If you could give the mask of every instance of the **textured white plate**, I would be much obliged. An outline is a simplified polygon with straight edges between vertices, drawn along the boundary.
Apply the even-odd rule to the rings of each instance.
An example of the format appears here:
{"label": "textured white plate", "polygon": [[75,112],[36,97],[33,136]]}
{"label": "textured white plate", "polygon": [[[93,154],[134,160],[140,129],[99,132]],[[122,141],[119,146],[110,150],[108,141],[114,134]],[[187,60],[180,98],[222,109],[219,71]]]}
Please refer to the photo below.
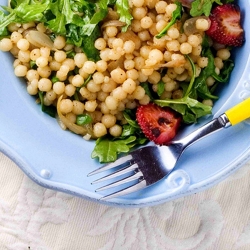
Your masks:
{"label": "textured white plate", "polygon": [[[14,161],[32,180],[45,187],[61,191],[98,202],[101,194],[93,192],[98,185],[92,186],[90,182],[100,176],[88,177],[86,174],[100,166],[97,162],[90,157],[95,142],[86,142],[81,137],[60,129],[55,119],[51,118],[40,110],[40,106],[35,104],[35,99],[27,94],[24,80],[14,77],[12,64],[13,60],[11,54],[0,52],[0,75],[1,79],[0,86],[0,150]],[[200,191],[210,187],[224,179],[250,159],[250,120],[209,136],[186,150],[171,175],[166,179],[146,189],[124,197],[113,199],[103,203],[108,205],[132,207],[138,207],[155,205]],[[220,93],[221,98],[216,103],[213,110],[213,116],[203,120],[198,124],[185,128],[181,135],[185,135],[226,110],[246,97],[250,97],[250,76],[249,72],[250,30],[247,26],[250,22],[250,15],[246,15],[250,8],[250,0],[240,0],[238,2],[242,10],[246,42],[244,46],[234,51],[235,66],[229,83],[224,85]],[[0,5],[6,5],[7,1],[0,0]]]}

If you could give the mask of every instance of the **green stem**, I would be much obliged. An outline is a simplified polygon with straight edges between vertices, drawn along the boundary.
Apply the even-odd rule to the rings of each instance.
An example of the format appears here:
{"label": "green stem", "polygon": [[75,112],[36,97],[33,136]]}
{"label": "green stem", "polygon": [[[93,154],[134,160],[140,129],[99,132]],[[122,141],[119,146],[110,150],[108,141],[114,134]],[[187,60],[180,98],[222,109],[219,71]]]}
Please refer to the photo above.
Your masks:
{"label": "green stem", "polygon": [[4,29],[6,27],[15,20],[16,20],[16,14],[13,12],[9,14],[5,21],[0,24],[0,29]]}
{"label": "green stem", "polygon": [[196,68],[193,61],[192,60],[187,54],[186,57],[189,61],[191,65],[193,73],[191,79],[187,90],[185,94],[185,97],[187,97],[190,93],[193,86],[193,84],[195,80],[196,72]]}

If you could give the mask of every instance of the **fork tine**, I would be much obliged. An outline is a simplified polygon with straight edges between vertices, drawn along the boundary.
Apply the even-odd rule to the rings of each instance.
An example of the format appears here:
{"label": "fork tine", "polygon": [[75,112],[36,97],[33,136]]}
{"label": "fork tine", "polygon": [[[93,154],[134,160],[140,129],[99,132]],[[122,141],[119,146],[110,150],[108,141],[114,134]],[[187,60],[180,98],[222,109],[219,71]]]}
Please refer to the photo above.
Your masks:
{"label": "fork tine", "polygon": [[102,191],[113,187],[114,187],[127,183],[134,180],[138,180],[139,178],[143,176],[142,172],[139,171],[134,174],[128,177],[126,177],[118,181],[116,181],[112,183],[99,188],[94,191],[96,192]]}
{"label": "fork tine", "polygon": [[129,155],[122,157],[117,160],[116,161],[105,165],[91,172],[87,175],[88,177],[98,173],[100,173],[106,170],[108,170],[112,168],[116,167],[123,164],[128,161],[132,159],[132,155]]}
{"label": "fork tine", "polygon": [[118,197],[124,195],[126,195],[133,192],[138,191],[141,189],[145,188],[147,185],[146,186],[146,182],[144,179],[142,180],[138,183],[129,187],[116,192],[109,195],[104,196],[99,199],[101,200],[105,200]]}
{"label": "fork tine", "polygon": [[134,170],[138,169],[138,165],[136,164],[132,164],[134,165],[128,166],[130,167],[126,166],[125,167],[114,172],[108,175],[98,179],[92,182],[91,184],[95,184],[100,182],[103,181],[113,178],[117,177],[126,173],[128,173]]}

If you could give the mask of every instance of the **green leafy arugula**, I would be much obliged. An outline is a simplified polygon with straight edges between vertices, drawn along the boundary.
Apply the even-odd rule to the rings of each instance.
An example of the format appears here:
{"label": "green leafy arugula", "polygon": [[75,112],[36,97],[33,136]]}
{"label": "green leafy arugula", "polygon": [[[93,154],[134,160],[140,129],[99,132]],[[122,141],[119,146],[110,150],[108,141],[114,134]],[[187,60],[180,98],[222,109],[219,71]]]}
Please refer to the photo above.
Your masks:
{"label": "green leafy arugula", "polygon": [[[46,1],[39,2],[36,4],[36,8],[34,8],[34,4],[30,3],[32,1],[26,0],[22,1],[16,1],[14,6],[16,7],[13,9],[5,6],[1,6],[6,12],[1,12],[2,18],[0,25],[0,31],[5,28],[10,24],[15,22],[18,23],[23,23],[33,21],[40,21],[42,22],[46,19],[42,18],[45,16],[42,14],[48,7],[49,1],[45,2]],[[6,14],[7,11],[8,14]]]}
{"label": "green leafy arugula", "polygon": [[157,84],[157,92],[158,96],[161,96],[163,93],[165,89],[165,84],[162,80],[158,83]]}
{"label": "green leafy arugula", "polygon": [[[9,34],[8,29],[7,31],[7,27],[2,27],[4,28],[0,28],[0,39],[1,39],[8,36]],[[0,22],[1,24],[4,20],[5,16],[3,12],[0,12]]]}
{"label": "green leafy arugula", "polygon": [[98,158],[99,162],[104,163],[111,162],[115,161],[120,153],[127,153],[133,148],[137,146],[145,144],[148,140],[141,131],[140,127],[136,121],[134,112],[131,110],[124,110],[124,118],[127,120],[127,124],[123,125],[123,128],[121,136],[116,138],[108,136],[105,136],[98,139],[96,141],[94,149],[91,155],[92,158]]}
{"label": "green leafy arugula", "polygon": [[189,84],[186,88],[183,98],[177,99],[154,100],[155,103],[160,106],[168,106],[178,112],[182,115],[183,122],[187,123],[187,124],[196,122],[198,118],[199,118],[206,115],[211,113],[211,107],[203,104],[196,99],[192,98],[192,93],[195,83],[196,68],[193,62],[189,56],[186,57],[189,61],[191,65],[193,73]]}
{"label": "green leafy arugula", "polygon": [[117,159],[117,155],[121,153],[126,153],[130,151],[130,149],[129,144],[135,140],[136,140],[136,136],[131,136],[127,138],[122,140],[110,140],[110,138],[106,137],[97,138],[95,147],[91,155],[92,159],[98,157],[100,163],[104,163],[111,162],[115,161]]}
{"label": "green leafy arugula", "polygon": [[212,93],[216,90],[217,84],[215,84],[213,88],[209,89],[206,83],[207,77],[211,76],[215,79],[217,83],[224,83],[228,82],[231,73],[234,67],[234,62],[230,59],[224,61],[224,65],[220,72],[220,75],[217,74],[215,70],[214,57],[212,49],[209,47],[208,38],[209,37],[205,37],[203,40],[203,44],[202,45],[203,49],[202,52],[202,56],[207,57],[208,59],[208,64],[201,72],[199,76],[195,79],[193,93],[197,98],[206,99],[218,99],[218,96],[217,96]]}
{"label": "green leafy arugula", "polygon": [[190,15],[194,17],[197,16],[203,15],[204,14],[205,16],[209,16],[214,2],[220,5],[223,3],[219,0],[194,0],[191,5]]}
{"label": "green leafy arugula", "polygon": [[209,16],[212,9],[214,3],[220,5],[224,4],[225,3],[230,3],[235,1],[233,0],[194,0],[191,5],[190,14],[191,16],[196,17],[194,16],[199,16],[204,14],[205,16]]}
{"label": "green leafy arugula", "polygon": [[116,4],[117,12],[120,16],[119,20],[122,22],[124,22],[126,25],[122,27],[122,31],[125,32],[131,23],[131,21],[133,18],[131,14],[130,15],[129,6],[128,0],[116,0]]}
{"label": "green leafy arugula", "polygon": [[[208,99],[218,99],[218,96],[214,95],[214,93],[219,83],[226,83],[229,79],[231,73],[234,67],[233,60],[229,59],[224,62],[224,66],[221,70],[218,76],[215,71],[214,58],[213,53],[207,42],[207,38],[205,38],[203,43],[203,47],[202,56],[208,57],[208,65],[203,69],[198,77],[195,77],[196,73],[196,69],[194,63],[188,55],[187,58],[191,65],[193,73],[191,79],[189,83],[182,83],[180,84],[184,92],[184,96],[179,99],[163,99],[155,98],[155,94],[150,87],[150,84],[146,83],[141,84],[145,91],[150,97],[153,102],[160,106],[168,106],[181,114],[183,118],[183,122],[189,124],[197,122],[197,119],[203,116],[210,114],[212,109],[211,107],[200,102],[199,100]],[[207,87],[206,81],[209,76],[211,76],[216,80],[216,84],[211,88]],[[157,97],[160,97],[161,92],[159,92]],[[161,86],[159,82],[158,87]]]}
{"label": "green leafy arugula", "polygon": [[164,106],[168,106],[170,107],[174,110],[178,112],[182,115],[183,122],[187,124],[191,124],[197,122],[197,119],[201,117],[206,115],[211,114],[211,107],[203,104],[197,100],[187,96],[182,97],[184,98],[171,100],[170,99],[162,100],[155,100],[154,102],[158,105],[164,107]]}
{"label": "green leafy arugula", "polygon": [[182,4],[178,1],[175,2],[175,3],[177,6],[177,8],[173,11],[171,20],[170,21],[163,29],[160,33],[156,35],[156,38],[160,38],[164,36],[167,32],[171,26],[175,24],[177,20],[181,18],[182,14]]}
{"label": "green leafy arugula", "polygon": [[52,106],[46,106],[44,103],[44,92],[40,91],[39,90],[38,95],[40,100],[41,106],[41,110],[45,113],[49,115],[54,118],[56,117],[56,107],[51,105]]}
{"label": "green leafy arugula", "polygon": [[88,114],[79,114],[81,115],[77,115],[76,120],[76,124],[79,125],[84,125],[92,123],[93,120],[92,119],[90,115]]}
{"label": "green leafy arugula", "polygon": [[230,75],[234,67],[234,63],[231,59],[227,59],[229,60],[224,61],[224,66],[220,73],[220,75],[217,75],[214,71],[212,75],[217,82],[225,83],[229,81]]}
{"label": "green leafy arugula", "polygon": [[56,35],[62,35],[66,37],[68,42],[82,48],[89,59],[95,61],[99,59],[99,51],[94,46],[94,42],[100,35],[100,28],[98,24],[105,18],[108,13],[108,6],[115,6],[120,16],[120,21],[124,22],[125,24],[122,31],[126,31],[128,27],[131,24],[132,16],[128,11],[129,7],[128,0],[100,0],[94,1],[80,0],[39,0],[41,1],[33,0],[10,0],[10,7],[2,7],[5,11],[0,11],[0,38],[8,36],[7,26],[11,23],[26,23],[31,21],[42,22]]}

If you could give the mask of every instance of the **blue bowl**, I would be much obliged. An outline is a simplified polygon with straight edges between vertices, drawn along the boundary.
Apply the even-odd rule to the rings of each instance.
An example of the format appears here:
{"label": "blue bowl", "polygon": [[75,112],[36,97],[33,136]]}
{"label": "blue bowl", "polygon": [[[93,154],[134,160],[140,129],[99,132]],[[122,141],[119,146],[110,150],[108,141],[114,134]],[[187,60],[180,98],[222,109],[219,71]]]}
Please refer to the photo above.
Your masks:
{"label": "blue bowl", "polygon": [[[8,53],[0,52],[0,74],[1,78],[0,91],[0,150],[14,161],[33,181],[42,186],[112,206],[135,207],[152,206],[206,189],[220,182],[242,166],[246,162],[250,160],[250,122],[246,121],[235,126],[214,134],[198,142],[186,150],[172,173],[169,177],[146,189],[127,196],[106,201],[99,201],[100,196],[109,192],[95,193],[96,186],[92,186],[90,182],[98,177],[87,177],[88,173],[101,165],[90,157],[95,142],[87,142],[83,138],[68,131],[61,130],[56,120],[45,114],[41,111],[40,106],[35,103],[35,99],[27,93],[25,81],[14,76],[12,63],[14,58]],[[220,98],[215,104],[212,116],[203,119],[197,124],[187,127],[181,132],[180,136],[186,135],[212,118],[217,116],[246,97],[250,97],[250,76],[249,72],[250,64],[249,54],[250,48],[250,31],[247,27],[250,23],[250,15],[245,14],[250,8],[250,0],[238,0],[242,11],[246,42],[243,47],[234,50],[235,67],[232,73],[229,83],[224,86],[220,93]],[[8,1],[0,0],[0,5],[6,5]]]}

